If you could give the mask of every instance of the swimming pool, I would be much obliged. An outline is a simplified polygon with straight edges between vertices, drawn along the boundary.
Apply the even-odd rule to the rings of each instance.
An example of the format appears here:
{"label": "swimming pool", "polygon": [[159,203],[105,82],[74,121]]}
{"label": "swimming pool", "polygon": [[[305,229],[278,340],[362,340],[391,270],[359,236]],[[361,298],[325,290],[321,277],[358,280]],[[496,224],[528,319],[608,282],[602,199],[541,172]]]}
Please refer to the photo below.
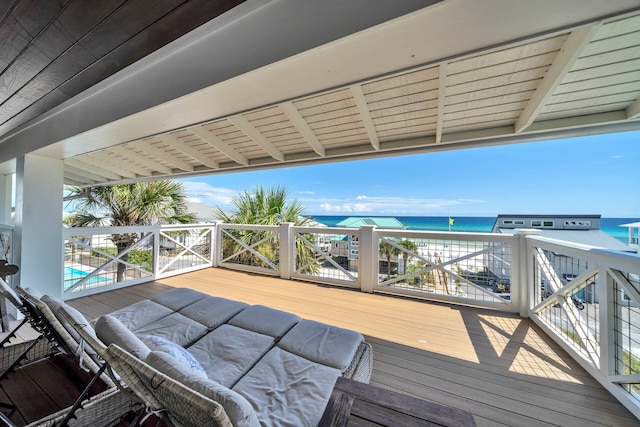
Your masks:
{"label": "swimming pool", "polygon": [[[89,275],[91,273],[71,267],[64,267],[64,289],[67,289],[75,284],[83,278]],[[110,282],[109,278],[99,275],[91,277],[86,283],[85,281],[85,286],[94,287],[97,285],[105,284],[105,282]]]}

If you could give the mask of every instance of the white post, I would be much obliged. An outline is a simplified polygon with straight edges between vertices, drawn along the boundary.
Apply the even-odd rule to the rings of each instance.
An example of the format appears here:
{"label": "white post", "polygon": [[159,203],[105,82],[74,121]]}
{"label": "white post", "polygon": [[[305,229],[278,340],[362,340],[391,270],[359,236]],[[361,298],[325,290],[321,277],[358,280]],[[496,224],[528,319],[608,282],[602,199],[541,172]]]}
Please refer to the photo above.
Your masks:
{"label": "white post", "polygon": [[533,264],[527,241],[526,236],[531,235],[537,235],[541,234],[540,230],[532,229],[516,229],[516,234],[518,237],[518,242],[512,246],[512,272],[511,295],[514,306],[522,317],[528,317],[531,302],[534,301]]}
{"label": "white post", "polygon": [[64,245],[62,237],[62,212],[64,179],[63,174],[64,170],[63,161],[32,155],[25,155],[16,160],[16,202],[14,244],[14,262],[20,267],[19,282],[23,287],[34,287],[44,294],[62,298],[63,292],[63,279]]}
{"label": "white post", "polygon": [[358,272],[361,291],[373,294],[374,288],[378,281],[378,248],[377,241],[375,237],[375,225],[364,225],[360,227],[359,252],[359,260]]}
{"label": "white post", "polygon": [[0,225],[11,225],[12,223],[11,215],[12,205],[12,175],[0,175]]}
{"label": "white post", "polygon": [[160,243],[162,227],[158,225],[153,232],[153,263],[152,268],[154,280],[158,278],[159,274],[160,256]]}
{"label": "white post", "polygon": [[283,279],[290,279],[295,263],[294,257],[296,252],[295,247],[295,240],[293,237],[293,232],[292,228],[294,224],[289,222],[280,223],[280,260],[279,264],[280,272],[280,277]]}
{"label": "white post", "polygon": [[221,258],[222,250],[222,227],[221,229],[222,222],[215,222],[212,232],[212,241],[211,245],[212,257],[212,266],[215,268],[219,267]]}

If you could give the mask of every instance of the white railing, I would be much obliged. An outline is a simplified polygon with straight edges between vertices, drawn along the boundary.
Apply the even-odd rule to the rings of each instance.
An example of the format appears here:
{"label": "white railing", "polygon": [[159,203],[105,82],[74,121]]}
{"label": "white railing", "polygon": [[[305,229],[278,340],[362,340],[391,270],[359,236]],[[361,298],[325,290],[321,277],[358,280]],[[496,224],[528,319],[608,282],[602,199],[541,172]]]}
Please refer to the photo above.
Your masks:
{"label": "white railing", "polygon": [[637,416],[640,416],[640,256],[532,236],[527,236],[527,289],[530,301],[529,316],[550,336],[556,341],[593,376]]}
{"label": "white railing", "polygon": [[154,280],[212,266],[212,245],[214,230],[214,224],[195,224],[193,225],[171,225],[165,226],[64,228],[63,233],[65,251],[64,260],[63,294],[65,298],[72,298]]}
{"label": "white railing", "polygon": [[514,286],[514,277],[518,277],[520,264],[512,262],[513,255],[517,248],[518,239],[512,235],[480,233],[444,233],[397,231],[381,231],[374,232],[374,242],[377,243],[378,270],[373,290],[416,297],[470,304],[510,311],[519,311],[519,306],[513,302],[520,298],[519,288]]}
{"label": "white railing", "polygon": [[[385,230],[366,225],[358,229],[342,228],[298,227],[286,222],[278,226],[224,224],[162,227],[65,229],[65,265],[74,273],[65,283],[65,293],[87,293],[142,282],[211,266],[222,267],[314,282],[361,289],[365,292],[379,292],[515,312],[531,318],[640,419],[640,256],[543,238],[522,229],[513,234],[481,233],[445,233]],[[117,251],[117,241],[134,242],[123,251]]]}

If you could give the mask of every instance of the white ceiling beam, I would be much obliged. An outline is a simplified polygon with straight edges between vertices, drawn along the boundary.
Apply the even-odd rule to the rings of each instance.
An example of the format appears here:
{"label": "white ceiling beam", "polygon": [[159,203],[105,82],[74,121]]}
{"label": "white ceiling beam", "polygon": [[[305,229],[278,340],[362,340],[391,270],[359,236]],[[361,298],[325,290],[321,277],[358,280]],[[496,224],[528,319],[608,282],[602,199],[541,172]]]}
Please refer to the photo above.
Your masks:
{"label": "white ceiling beam", "polygon": [[82,161],[99,167],[105,168],[123,177],[130,178],[136,178],[139,176],[151,176],[150,172],[143,170],[139,170],[134,171],[124,167],[125,165],[121,162],[116,163],[109,153],[105,151],[99,151],[101,152],[96,152],[89,155],[82,156]]}
{"label": "white ceiling beam", "polygon": [[356,103],[356,105],[372,146],[376,150],[380,150],[380,142],[372,119],[361,85],[352,85],[350,87],[351,93]]}
{"label": "white ceiling beam", "polygon": [[214,134],[200,126],[194,126],[187,129],[191,132],[216,149],[224,154],[234,161],[245,166],[249,164],[249,160],[247,158]]}
{"label": "white ceiling beam", "polygon": [[71,166],[77,169],[83,170],[90,173],[98,175],[109,180],[118,180],[122,179],[122,176],[112,172],[100,167],[86,163],[76,158],[74,158],[65,160],[65,169],[67,166]]}
{"label": "white ceiling beam", "polygon": [[144,141],[135,145],[145,152],[153,156],[161,159],[174,166],[175,168],[190,172],[194,171],[194,167],[191,165],[177,158],[173,155],[153,145],[152,145],[150,141]]}
{"label": "white ceiling beam", "polygon": [[174,171],[172,169],[143,155],[140,154],[131,149],[127,148],[123,146],[115,146],[109,148],[109,152],[110,151],[121,156],[126,159],[140,164],[145,167],[163,174],[170,174]]}
{"label": "white ceiling beam", "polygon": [[104,176],[81,169],[65,163],[64,169],[66,177],[68,174],[79,177],[84,177],[88,179],[92,182],[101,182],[105,180]]}
{"label": "white ceiling beam", "polygon": [[443,63],[439,65],[438,96],[437,116],[436,127],[436,143],[438,144],[442,142],[442,138],[444,117],[445,95],[447,72],[447,63]]}
{"label": "white ceiling beam", "polygon": [[600,28],[600,24],[594,24],[577,29],[571,32],[559,53],[557,54],[548,70],[533,94],[514,126],[515,133],[521,133],[531,125],[563,79],[569,72],[574,63],[579,59],[580,55]]}
{"label": "white ceiling beam", "polygon": [[209,168],[214,169],[219,169],[219,163],[205,154],[200,152],[182,141],[180,141],[172,134],[167,134],[162,136],[162,141],[167,144],[179,151],[191,157]]}
{"label": "white ceiling beam", "polygon": [[319,156],[324,157],[326,153],[325,148],[315,134],[302,115],[292,102],[286,102],[278,105],[289,121],[293,124],[296,129],[305,139],[312,148]]}
{"label": "white ceiling beam", "polygon": [[257,129],[246,119],[240,115],[237,115],[226,119],[238,128],[247,136],[257,144],[273,158],[280,161],[284,161],[286,156],[276,147]]}
{"label": "white ceiling beam", "polygon": [[[89,184],[94,184],[97,182],[101,182],[90,178],[83,174],[79,173],[74,173],[74,171],[65,168],[64,175],[64,180],[68,182],[68,181],[72,181],[78,183],[83,186]],[[82,171],[77,171],[80,172]]]}
{"label": "white ceiling beam", "polygon": [[627,107],[626,112],[627,119],[632,120],[630,119],[635,119],[640,117],[640,98],[638,98],[631,104]]}

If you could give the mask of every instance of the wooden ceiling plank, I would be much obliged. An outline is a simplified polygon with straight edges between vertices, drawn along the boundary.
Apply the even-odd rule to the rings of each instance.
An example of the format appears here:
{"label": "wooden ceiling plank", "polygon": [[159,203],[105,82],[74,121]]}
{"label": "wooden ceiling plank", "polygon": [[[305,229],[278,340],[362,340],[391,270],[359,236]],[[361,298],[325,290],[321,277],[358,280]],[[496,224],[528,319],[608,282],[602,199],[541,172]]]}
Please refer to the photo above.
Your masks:
{"label": "wooden ceiling plank", "polygon": [[86,163],[82,160],[84,156],[80,158],[73,158],[65,160],[65,166],[71,166],[77,169],[83,170],[87,172],[99,175],[109,180],[118,180],[122,179],[122,176],[107,170],[99,166]]}
{"label": "wooden ceiling plank", "polygon": [[115,153],[120,155],[125,158],[137,163],[154,171],[164,174],[170,174],[174,171],[172,169],[164,165],[138,153],[133,150],[121,145],[122,146],[118,146],[110,147],[109,150]]}
{"label": "wooden ceiling plank", "polygon": [[150,141],[143,141],[135,145],[146,153],[165,161],[170,164],[174,166],[175,168],[190,172],[194,171],[194,167],[191,165],[179,159],[175,156],[153,145],[152,145]]}
{"label": "wooden ceiling plank", "polygon": [[131,165],[129,162],[126,166],[123,162],[118,162],[111,157],[114,156],[104,149],[103,151],[95,152],[90,155],[83,156],[83,161],[93,164],[97,166],[106,168],[112,172],[127,178],[137,178],[140,176],[148,177],[152,176],[151,172],[138,168],[133,170],[126,167]]}
{"label": "wooden ceiling plank", "polygon": [[102,181],[102,179],[98,180],[92,179],[83,174],[79,171],[77,171],[81,173],[74,173],[73,171],[65,169],[64,174],[64,182],[73,181],[77,183],[80,183],[79,186],[84,186],[94,184]]}
{"label": "wooden ceiling plank", "polygon": [[287,118],[293,125],[298,132],[303,136],[306,141],[319,156],[324,157],[327,152],[321,142],[319,141],[314,132],[306,122],[300,113],[292,102],[286,102],[279,105],[280,108],[284,113]]}
{"label": "wooden ceiling plank", "polygon": [[257,129],[246,119],[242,115],[237,115],[226,119],[230,122],[244,133],[248,137],[261,147],[265,151],[272,157],[280,161],[284,161],[286,156],[276,147]]}
{"label": "wooden ceiling plank", "polygon": [[221,152],[228,157],[236,162],[245,166],[249,164],[249,160],[244,156],[220,138],[215,135],[201,126],[199,125],[188,128],[188,130],[201,139]]}
{"label": "wooden ceiling plank", "polygon": [[94,182],[100,182],[104,181],[106,177],[99,174],[87,171],[83,169],[77,168],[68,164],[64,165],[65,176],[67,173],[72,174],[75,176],[81,176],[86,178]]}
{"label": "wooden ceiling plank", "polygon": [[212,169],[219,169],[219,163],[211,158],[207,155],[193,148],[184,142],[177,139],[175,135],[171,134],[166,134],[168,135],[164,135],[163,142],[169,145],[179,151],[191,157],[195,160]]}
{"label": "wooden ceiling plank", "polygon": [[543,108],[546,102],[569,72],[574,64],[579,58],[599,29],[601,24],[596,24],[584,27],[572,32],[549,68],[546,74],[533,94],[529,102],[516,122],[514,128],[514,133],[521,133],[535,121],[536,117]]}
{"label": "wooden ceiling plank", "polygon": [[376,151],[380,150],[380,141],[375,128],[375,125],[372,119],[361,85],[357,84],[350,87],[352,95],[357,107],[371,144]]}
{"label": "wooden ceiling plank", "polygon": [[627,119],[632,120],[630,119],[635,119],[640,117],[640,98],[637,98],[634,102],[627,107],[626,112]]}

